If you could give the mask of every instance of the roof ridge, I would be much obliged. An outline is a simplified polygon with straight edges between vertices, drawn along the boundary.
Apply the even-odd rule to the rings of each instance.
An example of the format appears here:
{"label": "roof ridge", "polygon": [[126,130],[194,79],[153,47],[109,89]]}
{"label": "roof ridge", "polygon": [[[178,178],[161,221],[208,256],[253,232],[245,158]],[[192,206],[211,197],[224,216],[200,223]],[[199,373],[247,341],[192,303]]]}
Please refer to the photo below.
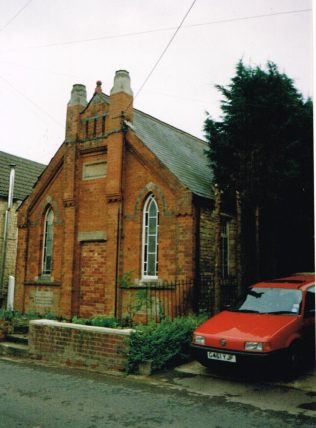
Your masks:
{"label": "roof ridge", "polygon": [[19,156],[6,152],[0,150],[0,156],[1,154],[5,155],[10,156],[10,157],[24,161],[31,162],[31,163],[36,164],[40,166],[46,167],[47,165],[24,157]]}
{"label": "roof ridge", "polygon": [[[207,145],[206,141],[188,132],[183,130],[160,119],[133,107],[133,111],[134,111],[148,117],[157,122],[159,122],[164,125],[190,137],[195,139],[200,143]],[[96,94],[94,93],[92,97],[89,101],[86,107],[82,110],[81,114],[85,112],[87,110]],[[101,94],[105,96],[107,102],[109,102],[110,96],[103,92]]]}

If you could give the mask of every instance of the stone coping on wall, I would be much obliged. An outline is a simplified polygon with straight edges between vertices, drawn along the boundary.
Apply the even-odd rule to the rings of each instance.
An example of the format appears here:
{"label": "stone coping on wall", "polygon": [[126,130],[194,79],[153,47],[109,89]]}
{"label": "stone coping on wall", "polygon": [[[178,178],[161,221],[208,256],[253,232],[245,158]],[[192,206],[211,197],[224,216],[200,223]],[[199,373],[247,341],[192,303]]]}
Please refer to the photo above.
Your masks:
{"label": "stone coping on wall", "polygon": [[121,329],[105,327],[92,326],[65,322],[56,321],[52,320],[41,319],[37,320],[31,320],[29,324],[34,325],[51,327],[55,327],[71,329],[83,331],[88,331],[92,333],[109,334],[128,336],[135,330],[131,329]]}
{"label": "stone coping on wall", "polygon": [[83,325],[66,322],[62,322],[51,320],[40,319],[31,321],[29,333],[29,347],[32,358],[55,362],[59,364],[64,364],[75,367],[87,367],[92,370],[121,372],[125,370],[128,361],[129,337],[133,330]]}

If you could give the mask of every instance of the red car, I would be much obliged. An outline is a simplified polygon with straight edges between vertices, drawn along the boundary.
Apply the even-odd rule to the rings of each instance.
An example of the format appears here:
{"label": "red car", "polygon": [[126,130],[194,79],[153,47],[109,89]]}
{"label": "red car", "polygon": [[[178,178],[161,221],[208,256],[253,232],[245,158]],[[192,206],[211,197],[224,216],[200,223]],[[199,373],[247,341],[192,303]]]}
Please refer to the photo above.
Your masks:
{"label": "red car", "polygon": [[250,287],[245,297],[236,306],[223,311],[214,316],[197,328],[193,333],[192,349],[194,357],[204,365],[209,366],[219,362],[230,366],[240,363],[245,364],[261,362],[280,363],[293,373],[299,370],[306,357],[313,358],[315,347],[315,279],[314,274],[297,274],[289,277],[258,283]]}

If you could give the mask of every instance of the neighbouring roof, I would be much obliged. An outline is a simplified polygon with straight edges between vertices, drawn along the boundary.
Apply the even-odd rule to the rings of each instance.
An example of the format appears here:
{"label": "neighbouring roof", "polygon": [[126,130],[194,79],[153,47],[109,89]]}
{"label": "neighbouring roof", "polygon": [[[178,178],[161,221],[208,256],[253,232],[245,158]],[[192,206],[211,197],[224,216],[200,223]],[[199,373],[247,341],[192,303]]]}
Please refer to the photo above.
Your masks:
{"label": "neighbouring roof", "polygon": [[26,159],[0,151],[0,197],[7,197],[8,195],[10,171],[10,164],[16,164],[15,171],[14,198],[16,200],[24,200],[31,192],[34,185],[46,166],[47,165],[42,164]]}
{"label": "neighbouring roof", "polygon": [[208,164],[208,160],[205,151],[207,148],[207,143],[202,140],[176,128],[138,110],[134,109],[133,127],[136,134],[143,142],[156,156],[177,178],[181,183],[189,189],[192,193],[209,199],[213,197],[212,186],[212,180],[213,176],[212,171]]}

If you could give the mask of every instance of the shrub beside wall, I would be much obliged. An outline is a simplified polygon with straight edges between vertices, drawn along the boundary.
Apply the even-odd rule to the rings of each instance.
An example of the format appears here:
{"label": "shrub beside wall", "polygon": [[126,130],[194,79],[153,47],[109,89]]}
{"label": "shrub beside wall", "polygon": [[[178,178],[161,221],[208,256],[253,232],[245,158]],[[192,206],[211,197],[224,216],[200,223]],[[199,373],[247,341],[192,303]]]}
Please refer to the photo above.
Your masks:
{"label": "shrub beside wall", "polygon": [[[100,371],[104,370],[125,371],[129,373],[137,373],[141,363],[150,361],[151,370],[157,370],[190,360],[190,348],[192,333],[196,327],[206,320],[206,316],[177,317],[175,320],[165,319],[159,324],[139,325],[132,330],[128,329],[102,327],[94,325],[86,325],[87,319],[75,319],[79,324],[43,319],[29,321],[29,341],[30,355],[35,358],[73,366],[86,367]],[[12,321],[3,320],[3,329],[0,322],[0,337],[5,335]],[[103,325],[110,322],[102,317],[98,317],[94,323]],[[111,323],[116,325],[116,321]]]}
{"label": "shrub beside wall", "polygon": [[139,363],[150,360],[152,370],[156,370],[186,362],[190,359],[190,347],[192,334],[196,327],[206,320],[208,316],[199,316],[179,317],[174,320],[166,319],[158,324],[154,323],[147,325],[141,325],[136,327],[131,334],[129,342],[129,348],[127,368],[127,373],[133,373],[138,371]]}

